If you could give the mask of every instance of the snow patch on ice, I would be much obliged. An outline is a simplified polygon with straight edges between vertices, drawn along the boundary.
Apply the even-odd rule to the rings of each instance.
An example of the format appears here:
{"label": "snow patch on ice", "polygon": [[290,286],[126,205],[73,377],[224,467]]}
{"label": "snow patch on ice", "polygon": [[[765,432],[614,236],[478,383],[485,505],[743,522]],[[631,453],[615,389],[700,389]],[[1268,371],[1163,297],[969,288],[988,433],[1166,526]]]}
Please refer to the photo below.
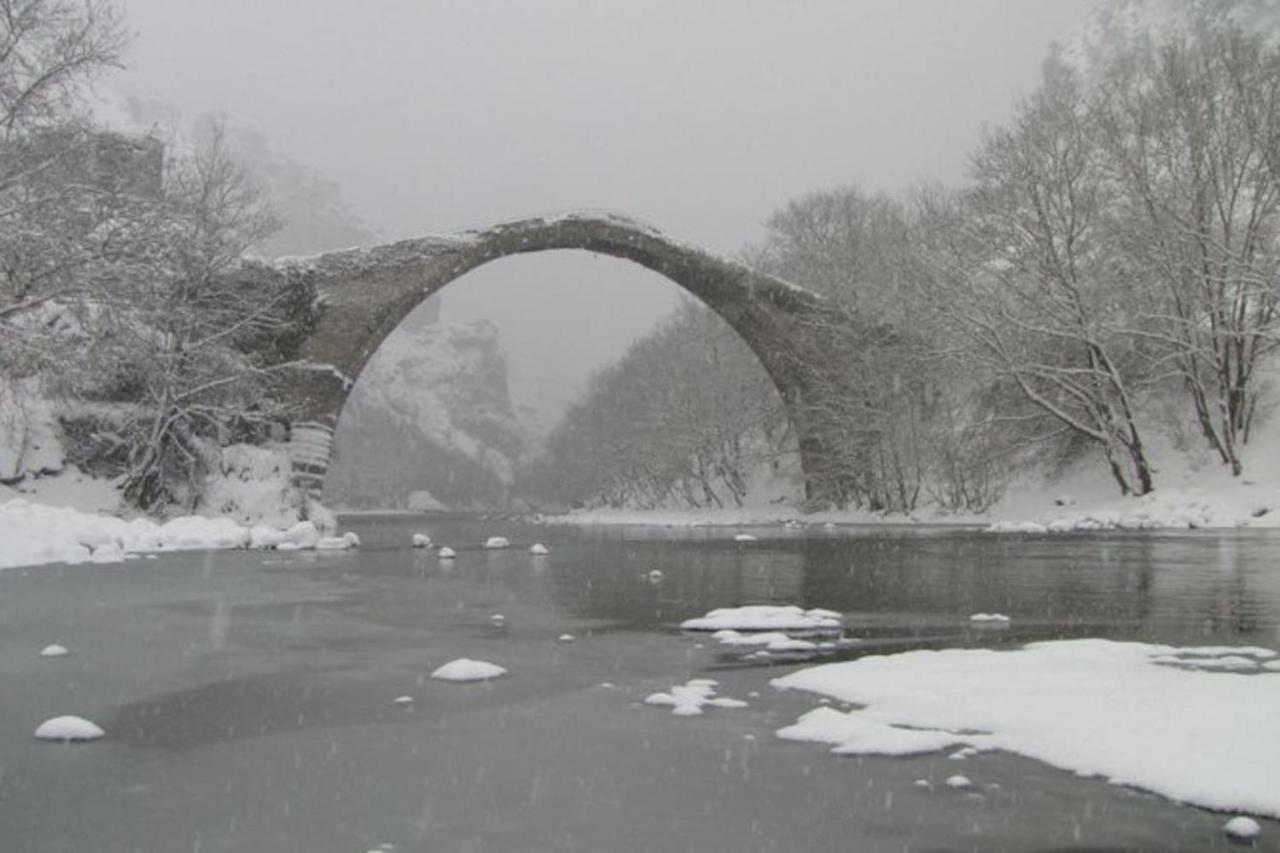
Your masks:
{"label": "snow patch on ice", "polygon": [[[863,732],[906,727],[952,743],[965,743],[981,749],[1006,749],[1083,775],[1099,776],[1202,807],[1280,817],[1280,791],[1273,768],[1280,767],[1280,738],[1274,737],[1274,721],[1280,718],[1280,677],[1267,669],[1239,672],[1167,665],[1162,659],[1266,658],[1227,647],[1215,655],[1176,647],[1089,639],[1034,643],[1020,650],[961,649],[910,652],[811,667],[772,681],[775,687],[804,690],[866,707],[848,714],[850,739],[838,743],[856,750]],[[807,714],[797,725],[806,724],[816,740],[837,743],[843,722],[831,716],[823,729],[806,722]]]}
{"label": "snow patch on ice", "polygon": [[842,628],[842,614],[824,609],[804,610],[797,606],[751,605],[733,608],[721,608],[710,611],[702,617],[686,620],[680,624],[682,629],[693,631],[717,631],[728,629],[739,631],[769,631],[792,632],[812,631],[825,632]]}
{"label": "snow patch on ice", "polygon": [[703,707],[732,708],[748,707],[745,701],[715,695],[718,682],[712,679],[692,679],[683,685],[674,685],[669,692],[653,692],[642,701],[647,705],[671,707],[672,713],[678,716],[691,716],[703,714]]}

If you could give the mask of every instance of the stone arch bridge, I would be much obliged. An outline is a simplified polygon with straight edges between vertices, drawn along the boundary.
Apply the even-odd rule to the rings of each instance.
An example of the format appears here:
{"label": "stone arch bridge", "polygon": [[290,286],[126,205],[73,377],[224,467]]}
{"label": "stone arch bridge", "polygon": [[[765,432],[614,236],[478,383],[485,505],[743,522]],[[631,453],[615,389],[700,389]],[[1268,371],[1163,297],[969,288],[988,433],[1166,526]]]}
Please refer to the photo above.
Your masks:
{"label": "stone arch bridge", "polygon": [[299,349],[310,368],[293,375],[285,394],[298,413],[293,424],[292,454],[296,481],[315,495],[321,492],[327,470],[333,432],[354,382],[379,345],[416,306],[448,284],[485,263],[507,256],[552,250],[585,250],[634,262],[664,276],[711,308],[737,331],[759,359],[781,394],[798,437],[808,497],[820,500],[822,489],[815,486],[822,443],[806,428],[808,408],[821,402],[813,398],[818,387],[805,366],[813,361],[798,350],[798,325],[820,320],[834,308],[817,294],[742,264],[673,239],[646,225],[611,214],[573,213],[552,217],[527,219],[454,234],[411,239],[375,247],[338,251],[284,264],[303,266],[314,275],[323,310]]}

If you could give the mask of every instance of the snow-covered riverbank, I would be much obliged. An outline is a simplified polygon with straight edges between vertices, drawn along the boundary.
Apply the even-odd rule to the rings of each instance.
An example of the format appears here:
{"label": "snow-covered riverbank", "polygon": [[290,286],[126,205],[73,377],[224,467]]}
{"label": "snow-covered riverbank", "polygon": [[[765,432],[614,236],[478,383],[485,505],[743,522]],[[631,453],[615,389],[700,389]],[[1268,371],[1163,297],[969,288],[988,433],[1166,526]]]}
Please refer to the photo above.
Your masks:
{"label": "snow-covered riverbank", "polygon": [[300,549],[337,546],[350,547],[351,542],[324,536],[329,525],[309,520],[298,522],[285,529],[265,525],[245,526],[225,517],[183,516],[160,522],[145,518],[124,519],[103,514],[30,502],[24,499],[14,499],[0,505],[0,568],[50,563],[120,562],[132,556],[166,551],[241,548],[267,548]]}
{"label": "snow-covered riverbank", "polygon": [[1139,529],[1280,528],[1280,429],[1260,434],[1247,449],[1245,475],[1233,478],[1229,470],[1206,456],[1179,452],[1167,447],[1158,454],[1157,489],[1144,497],[1123,497],[1098,460],[1086,460],[1052,476],[1032,471],[1014,481],[1001,499],[989,511],[979,514],[952,514],[927,506],[909,514],[888,514],[857,510],[806,513],[792,504],[759,502],[738,508],[698,509],[590,509],[541,518],[548,524],[600,524],[668,526],[757,526],[783,524],[793,527],[819,525],[910,524],[958,525],[989,530],[995,533],[1055,533],[1081,530]]}

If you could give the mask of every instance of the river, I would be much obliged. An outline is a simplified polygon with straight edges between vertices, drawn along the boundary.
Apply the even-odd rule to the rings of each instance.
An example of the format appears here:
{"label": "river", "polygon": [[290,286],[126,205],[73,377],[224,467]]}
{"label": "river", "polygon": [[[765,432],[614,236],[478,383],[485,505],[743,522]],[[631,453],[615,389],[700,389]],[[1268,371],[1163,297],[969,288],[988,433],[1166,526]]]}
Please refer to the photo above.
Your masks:
{"label": "river", "polygon": [[[738,544],[731,529],[576,528],[472,517],[355,516],[343,520],[364,542],[351,552],[223,552],[178,554],[114,565],[51,566],[0,571],[0,849],[18,851],[671,851],[1225,849],[1221,816],[1002,753],[979,756],[987,789],[969,794],[915,788],[912,780],[947,776],[947,757],[836,758],[819,746],[778,741],[772,733],[818,703],[815,697],[771,690],[768,681],[805,663],[790,655],[751,659],[673,629],[680,620],[720,606],[779,602],[840,610],[852,641],[822,660],[907,649],[1010,645],[1041,639],[1091,636],[1173,643],[1280,646],[1280,534],[1267,532],[1101,533],[1045,537],[995,536],[949,528],[748,528],[758,541]],[[639,700],[695,677],[718,678],[722,694],[748,698],[748,706],[683,719]],[[108,730],[101,742],[67,746],[36,742],[30,732],[46,717],[74,712]],[[432,669],[459,656],[492,661],[509,669],[509,677],[481,684],[446,684],[426,678]],[[407,545],[417,531],[457,550],[453,562]],[[980,610],[1014,617],[1005,631],[974,626],[967,616]],[[67,658],[41,659],[38,649],[55,641],[72,649]],[[1267,822],[1257,849],[1275,849],[1278,826]],[[511,538],[508,551],[479,547],[490,534]],[[535,540],[551,548],[546,558],[526,552]]]}

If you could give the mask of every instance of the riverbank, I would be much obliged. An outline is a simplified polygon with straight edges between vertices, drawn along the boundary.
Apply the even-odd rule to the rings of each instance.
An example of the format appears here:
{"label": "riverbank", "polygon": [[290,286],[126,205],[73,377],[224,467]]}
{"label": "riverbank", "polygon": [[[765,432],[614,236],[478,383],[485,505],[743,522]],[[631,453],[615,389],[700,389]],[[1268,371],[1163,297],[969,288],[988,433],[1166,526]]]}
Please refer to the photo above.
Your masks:
{"label": "riverbank", "polygon": [[795,527],[818,525],[949,525],[979,528],[996,533],[1055,533],[1108,529],[1212,529],[1280,527],[1280,430],[1270,429],[1257,435],[1244,454],[1245,474],[1237,477],[1207,454],[1180,450],[1167,440],[1153,449],[1156,489],[1143,497],[1122,496],[1101,460],[1084,459],[1058,472],[1030,471],[1016,478],[992,507],[983,513],[950,513],[928,504],[908,514],[849,510],[806,512],[792,503],[770,503],[728,508],[644,510],[596,508],[540,518],[548,524],[747,527],[783,524]]}

